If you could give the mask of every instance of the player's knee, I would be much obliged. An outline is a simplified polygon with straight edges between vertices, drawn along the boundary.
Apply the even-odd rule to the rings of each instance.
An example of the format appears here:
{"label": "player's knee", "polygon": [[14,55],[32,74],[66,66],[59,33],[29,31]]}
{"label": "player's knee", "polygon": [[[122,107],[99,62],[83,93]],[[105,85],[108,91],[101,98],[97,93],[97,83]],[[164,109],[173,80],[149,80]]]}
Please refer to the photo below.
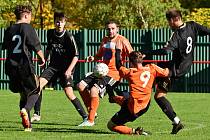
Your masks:
{"label": "player's knee", "polygon": [[111,131],[113,131],[113,127],[115,127],[117,125],[115,124],[110,120],[109,121],[107,124],[107,128]]}
{"label": "player's knee", "polygon": [[81,83],[83,82],[79,82],[76,86],[79,91],[84,91],[85,90],[85,86]]}
{"label": "player's knee", "polygon": [[154,96],[154,99],[157,100],[158,98],[166,96],[167,92],[163,91],[165,90],[158,89],[157,90]]}
{"label": "player's knee", "polygon": [[162,78],[158,80],[157,85],[157,92],[162,93],[160,92],[167,93],[169,90],[171,85],[171,81],[170,78]]}
{"label": "player's knee", "polygon": [[98,97],[99,95],[100,90],[96,87],[94,85],[90,90],[91,97]]}

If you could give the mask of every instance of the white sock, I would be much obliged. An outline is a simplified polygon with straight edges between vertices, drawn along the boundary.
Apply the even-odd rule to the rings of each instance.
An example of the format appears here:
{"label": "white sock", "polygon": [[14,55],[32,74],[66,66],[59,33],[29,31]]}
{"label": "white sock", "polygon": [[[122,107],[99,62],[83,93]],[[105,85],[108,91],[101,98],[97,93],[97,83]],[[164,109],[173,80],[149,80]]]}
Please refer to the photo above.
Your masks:
{"label": "white sock", "polygon": [[180,119],[176,116],[174,119],[173,123],[178,124],[180,121]]}

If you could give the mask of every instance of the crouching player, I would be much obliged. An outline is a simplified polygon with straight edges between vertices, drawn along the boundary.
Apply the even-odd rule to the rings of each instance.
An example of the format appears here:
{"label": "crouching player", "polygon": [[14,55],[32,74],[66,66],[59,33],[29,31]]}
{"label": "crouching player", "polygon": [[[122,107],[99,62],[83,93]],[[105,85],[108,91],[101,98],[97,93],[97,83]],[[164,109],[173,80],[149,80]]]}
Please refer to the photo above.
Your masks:
{"label": "crouching player", "polygon": [[96,113],[99,106],[99,96],[100,92],[102,94],[106,91],[106,87],[108,83],[109,85],[110,77],[106,75],[109,71],[109,70],[108,66],[104,63],[100,63],[96,64],[93,70],[93,72],[87,73],[85,78],[82,80],[80,82],[77,86],[78,86],[80,94],[82,98],[88,112],[88,116],[87,120],[85,120],[78,126],[92,126],[96,123],[94,121],[97,115],[96,114],[98,113]]}
{"label": "crouching player", "polygon": [[111,131],[114,131],[119,133],[124,134],[148,135],[148,133],[142,130],[144,129],[139,127],[137,129],[131,128],[125,125],[124,124],[128,122],[132,122],[142,115],[148,110],[150,103],[152,88],[153,83],[156,77],[167,77],[169,73],[169,69],[163,69],[154,64],[149,64],[145,66],[142,66],[142,62],[145,55],[143,55],[139,52],[138,51],[134,51],[130,53],[129,58],[130,67],[129,69],[123,66],[122,66],[120,58],[120,50],[117,49],[116,56],[116,66],[119,71],[121,76],[129,81],[130,93],[130,94],[129,98],[123,101],[120,111],[117,112],[111,119],[108,123],[107,126]]}

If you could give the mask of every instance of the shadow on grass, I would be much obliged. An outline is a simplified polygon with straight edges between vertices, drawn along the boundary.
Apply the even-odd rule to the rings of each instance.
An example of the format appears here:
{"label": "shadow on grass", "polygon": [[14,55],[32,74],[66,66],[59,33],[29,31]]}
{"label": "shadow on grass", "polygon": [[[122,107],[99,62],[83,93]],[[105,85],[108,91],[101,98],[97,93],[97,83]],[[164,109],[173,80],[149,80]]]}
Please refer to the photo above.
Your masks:
{"label": "shadow on grass", "polygon": [[[32,123],[33,130],[31,131],[36,132],[46,132],[63,133],[88,133],[105,134],[113,134],[113,132],[109,132],[105,131],[97,130],[90,127],[79,127],[75,125],[66,124],[54,123],[42,123],[38,122],[33,125],[46,125],[53,126],[54,124],[54,127],[58,126],[59,127],[62,125],[66,126],[68,125],[70,127],[74,126],[75,128],[51,128],[47,127],[37,128],[34,126],[34,128]],[[16,125],[21,125],[21,122],[19,121],[0,121],[0,131],[22,131],[24,130],[19,127]],[[11,125],[12,124],[14,125]]]}
{"label": "shadow on grass", "polygon": [[52,132],[56,133],[56,132],[60,133],[61,132],[66,133],[66,132],[70,133],[68,132],[73,133],[89,133],[104,134],[114,134],[111,132],[104,131],[92,129],[89,127],[84,128],[78,127],[76,128],[34,128],[33,131],[36,132]]}

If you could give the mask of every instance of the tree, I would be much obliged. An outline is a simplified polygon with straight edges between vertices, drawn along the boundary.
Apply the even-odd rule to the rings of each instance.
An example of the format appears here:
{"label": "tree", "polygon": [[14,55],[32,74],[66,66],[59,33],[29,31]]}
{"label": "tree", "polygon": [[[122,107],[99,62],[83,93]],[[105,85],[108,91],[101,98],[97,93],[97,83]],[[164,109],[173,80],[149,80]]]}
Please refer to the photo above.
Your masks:
{"label": "tree", "polygon": [[191,13],[190,14],[186,16],[186,20],[192,20],[197,22],[205,26],[210,27],[210,8],[193,8]]}
{"label": "tree", "polygon": [[179,0],[181,4],[182,7],[188,9],[193,10],[193,8],[210,8],[210,1],[208,0]]}

